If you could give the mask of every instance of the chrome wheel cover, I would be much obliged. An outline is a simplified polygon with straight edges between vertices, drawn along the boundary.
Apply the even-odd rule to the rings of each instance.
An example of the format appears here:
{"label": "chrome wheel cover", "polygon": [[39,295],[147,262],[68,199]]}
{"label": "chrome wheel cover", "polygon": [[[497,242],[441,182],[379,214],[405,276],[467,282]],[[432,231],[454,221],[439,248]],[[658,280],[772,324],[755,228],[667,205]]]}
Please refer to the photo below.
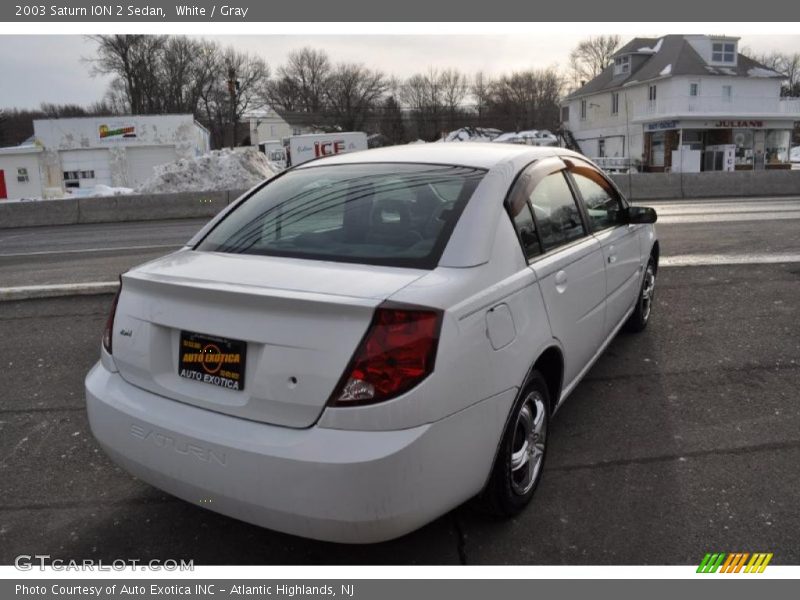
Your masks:
{"label": "chrome wheel cover", "polygon": [[646,271],[642,288],[641,301],[641,312],[643,321],[646,322],[649,318],[651,312],[654,295],[655,277],[655,272],[653,266],[649,264]]}
{"label": "chrome wheel cover", "polygon": [[544,399],[538,391],[533,391],[526,397],[522,407],[518,413],[514,429],[510,467],[510,484],[514,493],[521,496],[527,494],[535,484],[542,466],[546,439],[546,429],[545,404]]}

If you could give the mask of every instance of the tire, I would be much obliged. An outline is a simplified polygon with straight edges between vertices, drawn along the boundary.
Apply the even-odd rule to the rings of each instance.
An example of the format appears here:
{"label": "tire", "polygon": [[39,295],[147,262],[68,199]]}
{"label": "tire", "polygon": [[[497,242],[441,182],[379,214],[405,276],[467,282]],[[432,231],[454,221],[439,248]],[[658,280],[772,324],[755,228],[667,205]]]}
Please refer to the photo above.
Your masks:
{"label": "tire", "polygon": [[652,312],[654,297],[654,290],[656,279],[656,265],[654,257],[652,255],[648,262],[636,302],[636,308],[629,318],[624,327],[626,331],[635,333],[643,331],[646,327]]}
{"label": "tire", "polygon": [[513,408],[502,439],[489,481],[481,497],[484,508],[493,514],[503,517],[511,517],[521,512],[531,500],[541,478],[546,454],[550,399],[545,381],[541,374],[534,371]]}

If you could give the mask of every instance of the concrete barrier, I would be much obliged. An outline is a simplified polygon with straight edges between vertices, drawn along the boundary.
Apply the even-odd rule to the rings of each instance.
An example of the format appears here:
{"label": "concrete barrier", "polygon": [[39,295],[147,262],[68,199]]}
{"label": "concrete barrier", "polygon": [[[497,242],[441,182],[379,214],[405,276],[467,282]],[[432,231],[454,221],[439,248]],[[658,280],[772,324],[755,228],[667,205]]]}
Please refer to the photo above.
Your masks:
{"label": "concrete barrier", "polygon": [[6,228],[93,223],[138,221],[193,218],[211,218],[242,194],[243,190],[214,192],[191,192],[168,194],[136,195],[122,195],[110,197],[91,197],[23,202],[0,202],[0,229]]}
{"label": "concrete barrier", "polygon": [[7,228],[72,224],[78,222],[78,205],[77,200],[51,200],[31,202],[6,202],[0,201],[0,228]]}
{"label": "concrete barrier", "polygon": [[676,199],[738,197],[800,196],[800,171],[784,170],[762,171],[710,172],[694,173],[652,173],[616,174],[611,176],[622,192],[629,198],[633,200]]}
{"label": "concrete barrier", "polygon": [[[216,192],[195,192],[143,195],[125,195],[103,198],[85,198],[23,202],[0,202],[0,229],[36,226],[192,218],[210,218],[241,195],[245,190]],[[800,170],[777,170],[771,171],[708,172],[698,173],[651,173],[617,174],[610,176],[629,199],[639,201],[666,199],[741,197],[800,196]]]}

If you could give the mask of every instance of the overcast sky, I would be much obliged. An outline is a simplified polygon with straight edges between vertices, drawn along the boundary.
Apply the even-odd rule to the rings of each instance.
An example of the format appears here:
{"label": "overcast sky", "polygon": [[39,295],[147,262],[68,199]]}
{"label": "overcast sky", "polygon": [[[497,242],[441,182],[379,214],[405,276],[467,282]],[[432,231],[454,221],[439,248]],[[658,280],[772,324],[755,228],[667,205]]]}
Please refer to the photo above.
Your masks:
{"label": "overcast sky", "polygon": [[[261,55],[273,68],[281,64],[289,51],[308,45],[326,50],[334,61],[362,62],[400,77],[432,67],[454,67],[467,72],[482,70],[492,75],[531,67],[566,66],[569,52],[584,36],[538,31],[530,35],[387,35],[309,36],[208,36],[226,45]],[[87,104],[102,99],[108,84],[108,78],[90,76],[90,66],[85,59],[93,57],[95,44],[82,36],[26,36],[0,35],[0,78],[0,107],[36,107],[43,102]],[[743,35],[740,43],[760,52],[779,51],[800,52],[800,35]],[[655,37],[670,32],[658,31],[643,31],[642,35]],[[532,24],[534,28],[547,29],[547,24]],[[623,36],[624,43],[631,36]],[[737,35],[728,30],[727,35]]]}

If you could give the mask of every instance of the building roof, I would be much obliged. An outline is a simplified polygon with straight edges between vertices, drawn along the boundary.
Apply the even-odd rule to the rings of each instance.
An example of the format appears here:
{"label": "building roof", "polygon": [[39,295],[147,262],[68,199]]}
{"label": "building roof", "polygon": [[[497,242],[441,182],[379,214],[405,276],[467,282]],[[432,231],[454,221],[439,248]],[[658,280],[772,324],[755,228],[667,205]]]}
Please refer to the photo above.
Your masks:
{"label": "building roof", "polygon": [[631,73],[614,76],[614,64],[608,66],[601,74],[567,96],[568,99],[592,94],[665,77],[676,76],[730,76],[756,78],[784,78],[785,76],[740,53],[735,66],[717,66],[707,64],[683,35],[668,35],[661,38],[634,38],[614,54],[614,57],[630,54],[649,55],[644,61],[632,61]]}
{"label": "building roof", "polygon": [[0,148],[0,155],[32,154],[39,153],[43,150],[40,146],[33,144],[22,144],[22,145],[7,147]]}

